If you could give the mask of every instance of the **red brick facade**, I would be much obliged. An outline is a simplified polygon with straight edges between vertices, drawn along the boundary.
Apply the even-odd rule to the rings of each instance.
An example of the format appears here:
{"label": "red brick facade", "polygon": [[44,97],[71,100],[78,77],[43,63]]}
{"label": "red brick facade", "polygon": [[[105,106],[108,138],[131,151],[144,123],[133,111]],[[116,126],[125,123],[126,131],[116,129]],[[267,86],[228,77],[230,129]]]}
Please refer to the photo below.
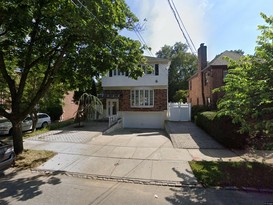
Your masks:
{"label": "red brick facade", "polygon": [[[167,89],[155,89],[154,92],[154,106],[150,108],[151,107],[143,108],[137,108],[131,107],[131,103],[130,96],[131,91],[129,90],[104,90],[104,94],[109,96],[113,95],[114,96],[119,96],[119,111],[145,111],[143,112],[152,111],[160,111],[167,110]],[[104,99],[103,101],[104,107],[105,105],[106,99]]]}
{"label": "red brick facade", "polygon": [[206,47],[202,43],[198,51],[198,70],[196,74],[192,76],[189,80],[189,96],[188,101],[193,105],[207,105],[213,108],[216,108],[216,104],[223,95],[223,92],[214,92],[215,89],[220,87],[224,85],[224,77],[225,77],[224,73],[227,73],[228,67],[228,62],[223,58],[226,56],[234,60],[238,60],[241,56],[241,54],[234,52],[230,51],[226,51],[219,55],[214,58],[208,65],[204,62],[206,59]]}
{"label": "red brick facade", "polygon": [[78,105],[75,104],[73,100],[73,97],[74,93],[75,92],[71,91],[66,95],[65,96],[63,100],[64,105],[63,108],[63,115],[61,116],[61,120],[65,120],[63,121],[74,118],[76,114],[77,108],[78,110]]}

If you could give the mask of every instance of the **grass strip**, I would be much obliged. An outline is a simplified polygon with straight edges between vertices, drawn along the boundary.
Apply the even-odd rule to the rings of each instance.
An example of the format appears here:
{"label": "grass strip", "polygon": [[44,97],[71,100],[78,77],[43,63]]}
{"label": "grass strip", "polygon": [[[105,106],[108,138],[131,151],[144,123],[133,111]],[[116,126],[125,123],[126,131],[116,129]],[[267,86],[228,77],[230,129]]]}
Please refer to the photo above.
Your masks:
{"label": "grass strip", "polygon": [[26,149],[20,154],[16,156],[15,166],[16,170],[23,170],[28,169],[35,168],[39,166],[51,158],[56,155],[56,153],[52,151],[42,150],[30,150]]}
{"label": "grass strip", "polygon": [[190,161],[189,163],[192,169],[194,174],[200,184],[201,183],[204,187],[221,186],[235,186],[240,188],[245,187],[249,187],[261,189],[273,189],[273,165],[264,163],[254,162],[238,162],[200,161]]}

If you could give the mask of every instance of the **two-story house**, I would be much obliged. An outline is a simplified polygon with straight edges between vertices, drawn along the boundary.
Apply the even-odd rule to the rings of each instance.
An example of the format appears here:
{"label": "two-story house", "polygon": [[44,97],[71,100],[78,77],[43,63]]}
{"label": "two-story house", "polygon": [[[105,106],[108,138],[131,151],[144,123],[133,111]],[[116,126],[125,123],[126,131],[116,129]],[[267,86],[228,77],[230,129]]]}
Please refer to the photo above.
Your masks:
{"label": "two-story house", "polygon": [[224,85],[224,79],[228,72],[228,67],[229,63],[226,57],[236,61],[242,56],[242,54],[234,51],[225,51],[217,56],[211,61],[207,63],[207,47],[203,44],[201,44],[198,50],[198,67],[197,72],[188,80],[189,84],[189,94],[188,101],[193,105],[207,105],[213,108],[216,108],[217,101],[223,96],[223,92],[213,92],[214,89],[220,87]]}
{"label": "two-story house", "polygon": [[153,69],[147,72],[136,80],[129,78],[127,72],[121,72],[117,69],[109,71],[107,75],[102,78],[103,96],[104,112],[105,116],[109,117],[113,115],[118,115],[122,120],[122,126],[125,128],[164,128],[164,122],[167,118],[168,96],[168,69],[170,65],[170,60],[151,57],[147,57],[147,62]]}

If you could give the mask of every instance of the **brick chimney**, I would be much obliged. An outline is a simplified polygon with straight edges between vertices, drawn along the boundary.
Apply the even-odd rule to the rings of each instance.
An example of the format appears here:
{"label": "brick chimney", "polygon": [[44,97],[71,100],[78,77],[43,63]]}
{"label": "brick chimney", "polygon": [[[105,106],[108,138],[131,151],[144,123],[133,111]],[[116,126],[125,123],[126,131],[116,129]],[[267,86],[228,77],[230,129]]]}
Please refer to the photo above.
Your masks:
{"label": "brick chimney", "polygon": [[205,43],[201,43],[199,48],[198,51],[198,70],[200,71],[204,69],[207,65],[207,47],[203,44]]}

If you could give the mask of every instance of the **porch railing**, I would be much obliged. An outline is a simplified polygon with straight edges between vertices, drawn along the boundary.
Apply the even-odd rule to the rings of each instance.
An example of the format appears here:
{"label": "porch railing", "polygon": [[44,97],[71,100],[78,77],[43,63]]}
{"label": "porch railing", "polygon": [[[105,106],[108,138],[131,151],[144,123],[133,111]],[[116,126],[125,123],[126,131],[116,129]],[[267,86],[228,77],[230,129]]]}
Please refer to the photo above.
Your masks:
{"label": "porch railing", "polygon": [[113,115],[108,117],[109,119],[109,125],[108,126],[110,127],[116,123],[120,120],[121,120],[120,116],[118,115]]}

